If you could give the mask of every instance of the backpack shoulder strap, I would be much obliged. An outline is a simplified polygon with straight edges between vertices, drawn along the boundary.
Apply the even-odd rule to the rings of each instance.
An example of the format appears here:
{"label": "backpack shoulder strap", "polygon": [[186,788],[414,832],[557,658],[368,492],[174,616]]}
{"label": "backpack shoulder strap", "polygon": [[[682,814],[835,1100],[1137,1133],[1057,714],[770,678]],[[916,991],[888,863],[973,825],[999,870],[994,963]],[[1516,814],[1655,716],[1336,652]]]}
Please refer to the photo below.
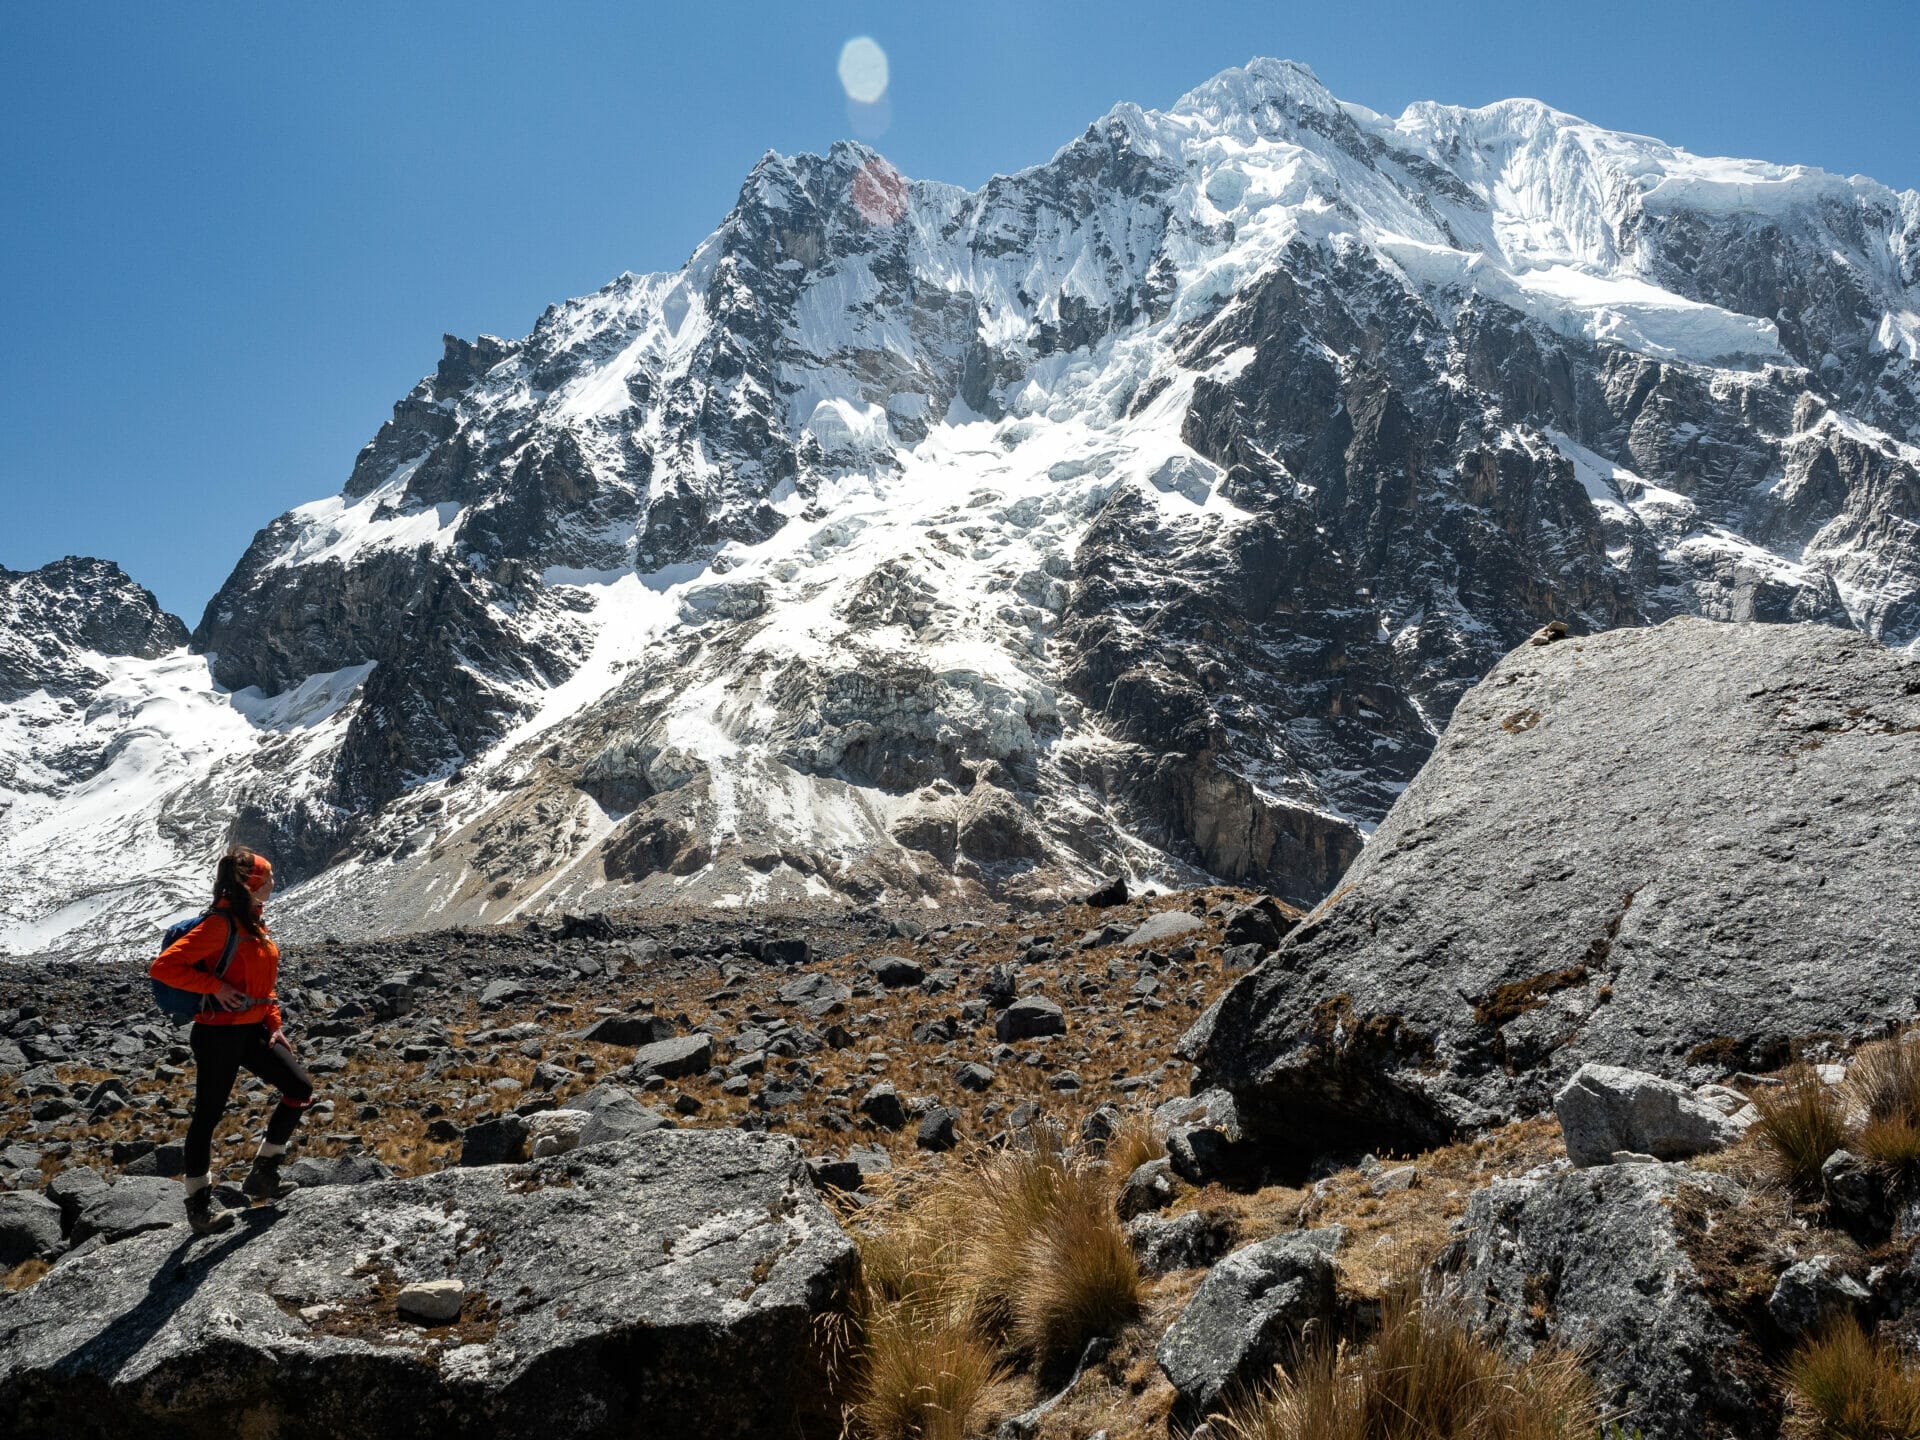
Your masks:
{"label": "backpack shoulder strap", "polygon": [[222,980],[231,963],[237,944],[239,929],[237,922],[230,913],[223,916],[228,924],[228,935],[220,958],[212,973]]}

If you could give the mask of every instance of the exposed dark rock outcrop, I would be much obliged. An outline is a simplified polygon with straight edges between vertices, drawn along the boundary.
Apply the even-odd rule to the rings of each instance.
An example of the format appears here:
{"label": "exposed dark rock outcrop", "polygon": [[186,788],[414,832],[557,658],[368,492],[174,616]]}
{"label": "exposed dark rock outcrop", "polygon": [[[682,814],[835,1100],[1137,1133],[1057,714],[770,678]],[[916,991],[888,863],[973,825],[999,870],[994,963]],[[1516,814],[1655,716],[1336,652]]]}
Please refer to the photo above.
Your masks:
{"label": "exposed dark rock outcrop", "polygon": [[1474,1195],[1440,1264],[1442,1289],[1475,1325],[1519,1356],[1545,1346],[1577,1351],[1601,1388],[1604,1406],[1649,1440],[1692,1440],[1704,1436],[1772,1434],[1779,1418],[1764,1360],[1724,1310],[1728,1276],[1716,1255],[1738,1245],[1745,1197],[1727,1178],[1665,1164],[1619,1164],[1493,1184]]}
{"label": "exposed dark rock outcrop", "polygon": [[1855,635],[1825,627],[1756,627],[1684,620],[1517,650],[1463,699],[1433,757],[1338,888],[1270,957],[1210,1008],[1183,1041],[1205,1085],[1232,1090],[1247,1130],[1312,1150],[1378,1143],[1408,1147],[1444,1140],[1466,1127],[1545,1109],[1555,1088],[1587,1060],[1698,1080],[1783,1062],[1790,1040],[1815,1033],[1861,1033],[1915,1014],[1911,937],[1920,931],[1920,670]]}
{"label": "exposed dark rock outcrop", "polygon": [[[798,1149],[786,1138],[716,1130],[663,1132],[586,1148],[521,1169],[458,1169],[423,1178],[298,1191],[280,1210],[251,1211],[235,1229],[197,1241],[181,1223],[75,1249],[30,1291],[0,1298],[0,1407],[21,1433],[47,1437],[226,1434],[238,1423],[291,1440],[369,1430],[383,1433],[628,1435],[636,1423],[688,1438],[833,1433],[813,1324],[845,1301],[858,1266],[853,1248],[815,1194]],[[464,1282],[457,1320],[425,1327],[396,1311],[396,1291],[419,1280]]]}

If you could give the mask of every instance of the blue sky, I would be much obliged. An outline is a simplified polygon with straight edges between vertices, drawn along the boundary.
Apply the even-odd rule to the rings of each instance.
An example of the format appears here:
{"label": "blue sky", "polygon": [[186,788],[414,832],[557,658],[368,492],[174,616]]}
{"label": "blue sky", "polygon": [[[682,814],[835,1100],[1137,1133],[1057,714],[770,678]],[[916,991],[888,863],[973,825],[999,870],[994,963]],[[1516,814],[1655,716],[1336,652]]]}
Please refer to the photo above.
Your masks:
{"label": "blue sky", "polygon": [[547,303],[594,290],[621,271],[675,268],[730,207],[742,176],[764,150],[821,150],[854,130],[835,64],[846,39],[869,33],[889,55],[891,125],[873,141],[904,173],[972,185],[1044,159],[1118,100],[1162,107],[1214,72],[1262,53],[1306,61],[1339,96],[1394,114],[1415,98],[1470,104],[1529,94],[1608,126],[1656,135],[1692,150],[1798,162],[1920,187],[1920,45],[1910,6],[1701,3],[1545,5],[1100,3],[830,4],[457,3],[284,5],[13,4],[0,26],[0,564],[27,569],[69,552],[113,557],[192,624],[255,530],[287,507],[334,492],[395,401],[438,360],[441,333],[523,335]]}

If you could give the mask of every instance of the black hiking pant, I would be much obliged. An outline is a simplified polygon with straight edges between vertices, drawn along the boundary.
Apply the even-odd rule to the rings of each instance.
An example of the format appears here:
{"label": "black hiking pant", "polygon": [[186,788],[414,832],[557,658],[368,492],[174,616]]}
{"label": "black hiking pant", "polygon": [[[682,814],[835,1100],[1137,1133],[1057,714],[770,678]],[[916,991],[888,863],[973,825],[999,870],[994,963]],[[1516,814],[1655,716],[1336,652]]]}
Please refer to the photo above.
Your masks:
{"label": "black hiking pant", "polygon": [[184,1148],[184,1171],[189,1177],[208,1173],[213,1133],[224,1111],[239,1071],[244,1068],[278,1088],[282,1094],[267,1126],[267,1141],[285,1144],[312,1101],[314,1083],[290,1051],[269,1044],[266,1024],[226,1025],[195,1023],[191,1028],[191,1045],[196,1061],[195,1096]]}

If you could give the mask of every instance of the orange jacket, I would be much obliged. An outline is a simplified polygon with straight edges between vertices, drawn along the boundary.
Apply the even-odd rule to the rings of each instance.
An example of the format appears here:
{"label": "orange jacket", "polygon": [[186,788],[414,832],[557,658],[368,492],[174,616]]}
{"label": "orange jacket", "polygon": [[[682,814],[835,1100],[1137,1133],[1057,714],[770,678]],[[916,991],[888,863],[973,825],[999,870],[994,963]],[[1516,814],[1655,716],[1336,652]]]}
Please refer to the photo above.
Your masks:
{"label": "orange jacket", "polygon": [[[233,1025],[265,1022],[270,1032],[281,1028],[282,1016],[275,999],[279,951],[270,937],[256,938],[241,926],[224,980],[254,998],[255,1003],[238,1011],[208,1008],[196,1014],[195,1023]],[[182,990],[211,995],[222,979],[213,973],[228,940],[227,910],[218,905],[204,921],[163,951],[149,967],[152,978]]]}

